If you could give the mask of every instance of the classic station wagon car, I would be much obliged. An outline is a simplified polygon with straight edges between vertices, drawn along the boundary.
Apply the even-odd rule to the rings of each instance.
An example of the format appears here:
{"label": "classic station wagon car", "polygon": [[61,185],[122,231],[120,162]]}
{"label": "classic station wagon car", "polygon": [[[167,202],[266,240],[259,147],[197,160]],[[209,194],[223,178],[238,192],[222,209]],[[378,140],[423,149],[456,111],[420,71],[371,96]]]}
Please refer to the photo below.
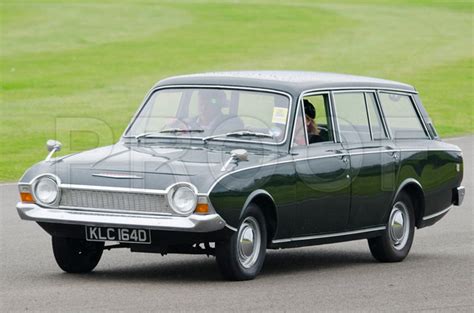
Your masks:
{"label": "classic station wagon car", "polygon": [[35,221],[52,236],[52,247],[57,264],[66,272],[83,273],[92,271],[98,263],[104,249],[127,248],[134,252],[183,253],[215,255],[220,270],[226,278],[236,280],[252,279],[261,271],[267,249],[278,249],[367,238],[372,256],[383,262],[398,262],[406,257],[412,245],[415,229],[432,225],[443,217],[453,205],[459,205],[464,197],[462,153],[458,147],[441,141],[414,88],[405,84],[380,79],[327,73],[262,71],[258,72],[223,72],[173,77],[161,81],[151,90],[118,143],[84,152],[53,158],[53,154],[62,147],[58,141],[48,141],[49,157],[28,170],[19,182],[20,201],[16,207],[22,219]]}

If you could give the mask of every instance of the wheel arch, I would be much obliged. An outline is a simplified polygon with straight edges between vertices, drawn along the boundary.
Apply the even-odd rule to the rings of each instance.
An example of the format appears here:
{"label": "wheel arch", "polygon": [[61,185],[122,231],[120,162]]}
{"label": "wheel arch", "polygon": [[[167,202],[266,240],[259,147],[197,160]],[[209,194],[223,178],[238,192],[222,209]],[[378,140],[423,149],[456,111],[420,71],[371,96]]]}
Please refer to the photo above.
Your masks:
{"label": "wheel arch", "polygon": [[424,192],[422,186],[416,179],[412,178],[408,178],[403,181],[399,186],[393,198],[393,202],[398,196],[402,192],[406,192],[410,197],[412,199],[415,211],[415,223],[416,227],[420,228],[422,226],[423,218],[425,210],[425,197]]}
{"label": "wheel arch", "polygon": [[244,215],[248,207],[252,203],[256,204],[260,209],[264,215],[267,229],[267,244],[271,242],[276,233],[278,223],[277,219],[277,215],[275,202],[271,194],[264,190],[259,189],[252,192],[247,198],[244,204],[240,216],[240,220]]}

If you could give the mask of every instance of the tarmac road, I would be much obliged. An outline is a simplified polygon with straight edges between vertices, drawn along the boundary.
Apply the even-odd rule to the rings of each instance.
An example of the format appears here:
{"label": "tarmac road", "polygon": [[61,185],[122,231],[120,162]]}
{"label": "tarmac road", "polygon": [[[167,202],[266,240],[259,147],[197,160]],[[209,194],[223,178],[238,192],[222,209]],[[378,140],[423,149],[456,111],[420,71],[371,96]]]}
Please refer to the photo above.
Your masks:
{"label": "tarmac road", "polygon": [[218,273],[214,258],[203,256],[139,254],[120,249],[105,252],[94,273],[83,275],[64,274],[56,265],[51,250],[50,237],[35,223],[20,220],[14,207],[18,199],[16,185],[0,185],[0,258],[1,262],[0,283],[0,311],[5,312],[28,311],[64,312],[115,311],[283,311],[294,312],[335,311],[409,311],[474,312],[473,278],[474,274],[473,215],[473,136],[447,140],[460,146],[464,150],[466,198],[462,207],[456,207],[436,225],[417,231],[411,253],[404,262],[393,264],[377,263],[371,256],[365,240],[346,243],[269,252],[262,272],[256,280],[244,282],[224,282]]}

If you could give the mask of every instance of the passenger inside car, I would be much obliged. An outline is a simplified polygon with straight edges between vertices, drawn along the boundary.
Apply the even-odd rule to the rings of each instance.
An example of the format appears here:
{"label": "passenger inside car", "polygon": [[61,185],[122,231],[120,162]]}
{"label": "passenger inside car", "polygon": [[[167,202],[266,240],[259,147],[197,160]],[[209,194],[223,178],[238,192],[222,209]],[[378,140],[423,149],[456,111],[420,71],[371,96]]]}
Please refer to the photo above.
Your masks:
{"label": "passenger inside car", "polygon": [[305,124],[307,128],[308,140],[309,144],[326,141],[328,140],[328,133],[326,129],[318,127],[316,120],[316,111],[314,106],[309,100],[305,99],[303,101],[304,105],[305,117]]}

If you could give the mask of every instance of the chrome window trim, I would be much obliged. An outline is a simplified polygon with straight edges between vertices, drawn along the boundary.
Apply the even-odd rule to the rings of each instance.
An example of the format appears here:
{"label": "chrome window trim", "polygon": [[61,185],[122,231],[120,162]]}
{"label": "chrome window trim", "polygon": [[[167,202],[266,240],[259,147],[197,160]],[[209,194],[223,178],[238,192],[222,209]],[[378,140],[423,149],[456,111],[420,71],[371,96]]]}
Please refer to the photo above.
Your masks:
{"label": "chrome window trim", "polygon": [[[364,94],[366,101],[367,111],[369,122],[372,139],[372,141],[383,140],[390,140],[391,138],[389,134],[382,110],[381,111],[380,101],[378,97],[378,90],[373,90],[371,91],[365,91]],[[369,93],[373,95],[373,98],[375,102],[375,110],[374,114],[376,114],[380,119],[384,133],[384,138],[374,139],[373,134],[372,125],[369,113],[367,99],[367,94],[370,94]]]}
{"label": "chrome window trim", "polygon": [[373,131],[372,130],[372,126],[369,113],[367,99],[367,92],[363,92],[364,101],[366,110],[366,115],[367,117],[369,130],[371,141],[374,141]]}
{"label": "chrome window trim", "polygon": [[[359,93],[363,95],[364,101],[364,106],[366,110],[366,114],[368,119],[368,124],[371,141],[373,141],[372,130],[371,131],[370,120],[368,114],[366,97],[366,93],[370,92],[374,93],[375,91],[376,90],[364,89],[359,89],[353,88],[355,89],[347,90],[340,90],[332,91],[333,101],[336,113],[335,120],[337,123],[340,143],[342,144],[342,139],[340,130],[339,123],[337,120],[337,104],[334,96],[335,94],[350,93]],[[349,144],[351,143],[346,143]]]}
{"label": "chrome window trim", "polygon": [[[306,130],[304,117],[304,108],[301,111],[300,109],[302,106],[302,101],[301,103],[298,99],[297,109],[296,112],[294,120],[293,118],[292,128],[291,141],[290,146],[290,150],[293,149],[294,145],[294,141],[295,137],[296,126],[298,115],[299,114],[303,114],[302,119],[303,117],[303,124],[305,136],[305,146],[308,146],[307,130]],[[299,112],[302,111],[303,111],[303,112]]]}
{"label": "chrome window trim", "polygon": [[333,115],[334,122],[337,128],[337,134],[338,142],[342,144],[342,140],[340,128],[339,123],[337,119],[337,115],[338,115],[337,111],[337,107],[334,95],[334,91],[331,91],[331,95],[332,101],[334,108],[334,117]]}
{"label": "chrome window trim", "polygon": [[316,88],[304,90],[302,93],[308,93],[320,91],[342,91],[346,90],[349,92],[355,90],[369,91],[382,90],[393,91],[401,93],[410,94],[417,94],[419,93],[415,90],[408,90],[393,88],[388,87],[366,86],[357,86],[352,87],[348,86],[349,87],[332,87]]}
{"label": "chrome window trim", "polygon": [[331,98],[332,112],[332,116],[331,118],[333,121],[335,136],[334,138],[336,138],[335,140],[342,145],[341,129],[340,129],[338,120],[337,119],[337,115],[336,100],[334,97],[334,93],[335,92],[331,91]]}
{"label": "chrome window trim", "polygon": [[336,94],[343,93],[373,93],[377,90],[375,89],[369,89],[365,88],[361,89],[355,88],[354,89],[344,90],[334,90],[335,95]]}
{"label": "chrome window trim", "polygon": [[[332,131],[333,135],[333,143],[337,143],[336,139],[335,128],[333,121],[332,106],[331,91],[329,90],[324,90],[326,91],[321,91],[305,93],[304,92],[300,93],[299,97],[298,98],[298,110],[301,106],[303,109],[303,121],[305,117],[303,101],[304,98],[307,97],[322,95],[327,95],[329,103],[328,102],[329,113],[329,117],[328,122],[332,123],[331,124]],[[290,147],[290,151],[292,151],[293,147],[294,130],[296,127],[295,128],[296,123],[296,119],[294,119],[292,137]],[[305,126],[306,142],[306,147],[309,147],[309,140],[306,127]]]}
{"label": "chrome window trim", "polygon": [[419,119],[421,122],[423,126],[428,139],[432,140],[433,138],[430,133],[424,119],[418,106],[418,104],[414,96],[412,95],[410,95],[411,100]]}
{"label": "chrome window trim", "polygon": [[[367,87],[362,86],[360,87],[337,87],[333,88],[329,87],[323,88],[308,89],[303,91],[300,96],[313,93],[322,92],[326,91],[330,93],[331,97],[331,101],[333,112],[332,112],[333,126],[334,124],[333,131],[335,132],[337,128],[337,134],[338,135],[334,134],[334,138],[335,142],[343,143],[340,135],[340,131],[336,116],[337,114],[337,110],[334,97],[334,93],[351,92],[355,92],[359,91],[364,92],[371,92],[375,94],[376,102],[382,122],[384,126],[385,131],[387,138],[385,139],[394,139],[390,131],[387,123],[385,119],[385,115],[381,106],[381,102],[379,96],[379,92],[383,92],[383,91],[396,93],[410,96],[413,103],[413,95],[419,93],[415,90],[406,90],[394,88],[384,87],[367,86]],[[418,111],[418,108],[415,104],[415,106]]]}
{"label": "chrome window trim", "polygon": [[388,139],[393,141],[394,139],[392,132],[389,126],[388,125],[388,121],[386,120],[386,116],[384,111],[383,109],[382,102],[380,96],[380,90],[377,90],[376,92],[376,96],[382,116],[383,121],[387,131]]}
{"label": "chrome window trim", "polygon": [[382,107],[381,102],[379,95],[379,90],[375,90],[374,95],[376,103],[377,111],[377,112],[379,115],[385,132],[385,136],[384,140],[392,140],[392,137],[388,127],[387,121],[386,121],[384,112]]}
{"label": "chrome window trim", "polygon": [[303,241],[319,239],[330,238],[359,234],[377,231],[381,231],[386,229],[386,226],[378,226],[380,227],[376,227],[356,230],[344,232],[336,233],[325,234],[309,236],[296,237],[288,238],[273,240],[272,241],[273,244],[284,243],[292,242],[297,241]]}
{"label": "chrome window trim", "polygon": [[[309,146],[309,140],[308,133],[306,125],[306,112],[305,112],[303,99],[300,100],[297,107],[301,109],[303,125],[305,140],[305,146]],[[296,122],[296,120],[294,121]],[[295,124],[296,127],[296,123]]]}
{"label": "chrome window trim", "polygon": [[328,93],[329,109],[330,117],[332,129],[333,137],[333,142],[336,143],[338,142],[336,134],[336,125],[334,121],[335,120],[334,107],[334,100],[333,96],[331,92]]}
{"label": "chrome window trim", "polygon": [[[144,108],[146,104],[154,93],[160,90],[169,89],[186,89],[190,88],[217,89],[226,89],[248,91],[254,91],[270,93],[282,95],[287,97],[289,101],[288,106],[288,110],[285,133],[285,137],[278,143],[268,142],[263,141],[261,144],[276,146],[282,146],[287,142],[289,130],[289,126],[291,119],[293,108],[293,98],[290,93],[274,89],[266,88],[225,85],[213,85],[191,84],[180,84],[176,85],[170,85],[156,86],[149,91],[142,103],[123,133],[121,138],[135,138],[132,136],[127,136],[126,134],[135,122],[137,118]],[[228,138],[216,138],[216,140],[221,141],[241,142],[250,143],[255,143],[255,140],[247,140]],[[201,140],[202,137],[188,137],[182,136],[178,137],[174,136],[166,136],[166,139],[178,139]]]}

